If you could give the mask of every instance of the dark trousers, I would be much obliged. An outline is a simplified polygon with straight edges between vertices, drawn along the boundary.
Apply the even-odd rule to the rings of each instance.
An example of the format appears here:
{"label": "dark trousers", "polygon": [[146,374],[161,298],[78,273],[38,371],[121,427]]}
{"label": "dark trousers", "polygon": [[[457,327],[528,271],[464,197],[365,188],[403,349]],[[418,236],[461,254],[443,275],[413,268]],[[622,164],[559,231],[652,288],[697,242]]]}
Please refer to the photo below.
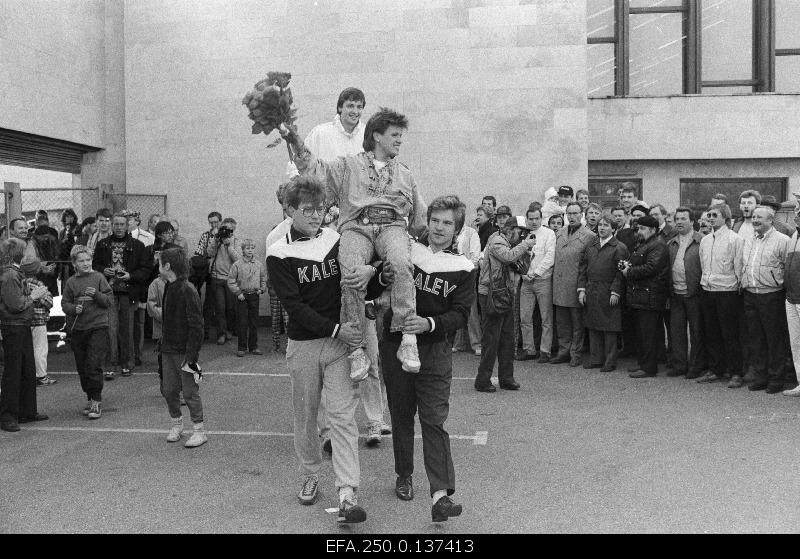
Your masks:
{"label": "dark trousers", "polygon": [[481,342],[482,352],[475,383],[475,387],[484,387],[490,384],[495,361],[498,363],[498,379],[501,385],[514,382],[513,372],[514,346],[514,328],[513,307],[503,314],[493,315],[486,312],[486,295],[479,295],[479,304],[481,311],[481,319],[482,335]]}
{"label": "dark trousers", "polygon": [[[215,311],[215,300],[212,280],[209,276],[200,284],[201,288],[204,284],[205,288],[203,299],[203,307],[204,329],[206,334],[207,334],[212,325],[216,324]],[[202,293],[198,287],[198,294]]]}
{"label": "dark trousers", "polygon": [[618,336],[618,332],[608,331],[604,331],[589,329],[590,355],[590,364],[595,365],[601,364],[607,367],[616,367]]}
{"label": "dark trousers", "polygon": [[32,337],[30,326],[4,326],[0,329],[5,360],[3,376],[0,382],[0,422],[16,421],[21,417],[33,417],[37,413],[35,368]]}
{"label": "dark trousers", "polygon": [[122,292],[115,292],[113,296],[112,307],[109,311],[115,314],[116,320],[116,340],[111,340],[111,343],[116,343],[118,348],[118,364],[124,368],[131,368],[131,355],[134,343],[133,336],[133,328],[134,312],[137,307],[137,303],[131,301],[128,293]]}
{"label": "dark trousers", "polygon": [[[671,363],[674,370],[683,373],[695,373],[702,372],[707,367],[707,360],[700,296],[687,297],[683,295],[673,295],[670,300]],[[691,349],[688,347],[691,342]]]}
{"label": "dark trousers", "polygon": [[[418,412],[421,427],[424,463],[430,486],[431,497],[436,491],[446,490],[449,496],[455,492],[455,477],[449,435],[443,427],[449,412],[449,402],[452,373],[452,355],[450,343],[448,341],[418,346],[421,365],[419,373],[408,373],[403,371],[396,355],[399,345],[388,340],[380,342],[380,352],[393,432],[392,437],[396,474],[401,477],[411,476],[414,470],[414,416]],[[514,323],[509,315],[509,322]]]}
{"label": "dark trousers", "polygon": [[185,355],[176,353],[162,353],[163,369],[161,383],[161,392],[167,403],[169,413],[171,417],[176,419],[182,417],[180,395],[182,393],[190,413],[190,417],[193,423],[203,423],[203,409],[198,385],[195,381],[193,374],[181,370]]}
{"label": "dark trousers", "polygon": [[103,387],[104,379],[102,365],[108,351],[108,337],[107,326],[88,330],[79,330],[73,331],[71,345],[74,356],[82,390],[86,393],[88,399],[100,401]]}
{"label": "dark trousers", "polygon": [[582,308],[557,306],[555,308],[555,315],[559,345],[558,356],[564,356],[568,355],[574,358],[579,358],[583,350],[585,328]]}
{"label": "dark trousers", "polygon": [[637,356],[639,368],[646,373],[653,376],[657,375],[658,369],[658,355],[660,342],[663,341],[662,310],[648,310],[634,309],[634,314],[636,322],[637,346]]}
{"label": "dark trousers", "polygon": [[703,290],[701,298],[701,307],[704,323],[706,348],[708,353],[709,369],[718,376],[741,374],[742,362],[742,355],[740,343],[739,321],[742,307],[741,296],[735,291],[723,291],[717,292]]}
{"label": "dark trousers", "polygon": [[744,310],[746,319],[749,342],[749,349],[756,382],[767,382],[771,385],[782,385],[785,360],[788,343],[788,327],[786,322],[785,291],[781,290],[773,293],[757,294],[744,291]]}
{"label": "dark trousers", "polygon": [[259,297],[258,293],[246,293],[244,301],[236,300],[237,333],[238,345],[238,350],[243,351],[252,351],[258,349],[257,330],[258,324],[259,302]]}
{"label": "dark trousers", "polygon": [[145,333],[145,321],[147,313],[145,308],[139,308],[138,303],[132,303],[133,325],[133,331],[132,335],[133,343],[132,351],[135,359],[141,359],[141,354]]}
{"label": "dark trousers", "polygon": [[226,332],[234,329],[236,325],[236,299],[227,286],[227,279],[212,279],[213,285],[217,331],[217,336],[224,335]]}
{"label": "dark trousers", "polygon": [[623,329],[622,336],[622,356],[631,356],[636,354],[636,341],[635,312],[633,309],[624,306],[622,310],[622,325]]}

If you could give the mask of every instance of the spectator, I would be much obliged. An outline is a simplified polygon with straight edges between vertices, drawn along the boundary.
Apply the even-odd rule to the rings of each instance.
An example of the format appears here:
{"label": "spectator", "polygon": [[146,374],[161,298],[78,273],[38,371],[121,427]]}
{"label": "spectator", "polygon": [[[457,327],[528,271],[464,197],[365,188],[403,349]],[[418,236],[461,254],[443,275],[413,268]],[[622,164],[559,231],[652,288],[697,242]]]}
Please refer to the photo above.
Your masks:
{"label": "spectator", "polygon": [[550,364],[569,363],[573,368],[581,365],[581,356],[584,340],[584,331],[583,310],[578,302],[577,285],[580,262],[587,247],[597,236],[581,224],[582,212],[578,203],[574,202],[566,206],[568,225],[556,233],[555,262],[553,274],[553,302],[555,306],[555,316],[559,341],[559,353],[550,360]]}
{"label": "spectator", "polygon": [[76,233],[76,240],[75,244],[79,244],[85,247],[89,240],[96,231],[96,217],[91,216],[84,219],[81,223]]}
{"label": "spectator", "polygon": [[706,215],[714,231],[701,240],[700,253],[702,273],[701,282],[702,289],[701,306],[705,328],[705,337],[710,369],[705,375],[697,379],[697,382],[706,383],[721,380],[726,374],[732,378],[740,375],[740,367],[742,359],[739,337],[739,324],[742,305],[741,297],[739,293],[742,275],[742,257],[744,240],[727,227],[726,223],[731,217],[731,210],[726,204],[710,207]]}
{"label": "spectator", "polygon": [[597,225],[598,235],[585,249],[580,263],[578,282],[578,303],[585,308],[585,324],[590,336],[590,361],[583,366],[587,369],[600,368],[601,372],[609,372],[615,370],[616,366],[618,342],[618,333],[622,331],[621,300],[625,285],[623,276],[619,268],[619,263],[626,261],[629,255],[627,247],[612,236],[613,229],[610,217],[602,216]]}
{"label": "spectator", "polygon": [[742,217],[736,219],[731,229],[737,233],[744,239],[749,239],[754,235],[753,218],[753,213],[756,207],[761,204],[761,196],[759,192],[755,190],[746,190],[739,195],[739,208],[742,213]]}
{"label": "spectator", "polygon": [[[53,305],[53,298],[49,291],[46,295],[33,302],[33,316],[31,322],[31,332],[36,372],[37,386],[46,386],[58,382],[47,374],[48,351],[47,326],[50,310]],[[24,259],[19,267],[24,277],[25,292],[30,292],[36,287],[45,285],[36,277],[41,267],[41,262],[37,259],[26,262]]]}
{"label": "spectator", "polygon": [[481,247],[481,251],[485,250],[488,240],[498,229],[494,222],[494,209],[485,205],[483,205],[476,208],[476,217],[474,222],[477,228]]}
{"label": "spectator", "polygon": [[36,226],[31,235],[31,241],[35,247],[36,251],[36,255],[41,262],[41,266],[37,275],[37,279],[46,285],[52,296],[58,296],[58,265],[57,261],[59,257],[60,250],[58,238],[59,234],[54,228],[50,227],[48,214],[43,210],[38,210],[37,215]]}
{"label": "spectator", "polygon": [[496,210],[497,206],[496,198],[495,197],[491,195],[486,195],[488,196],[484,196],[481,203],[484,207],[491,208],[493,211]]}
{"label": "spectator", "polygon": [[[453,352],[460,351],[472,351],[477,355],[481,355],[481,339],[480,318],[477,305],[477,297],[473,297],[472,304],[466,327],[457,331],[453,348]],[[481,244],[478,232],[474,229],[465,224],[458,235],[456,242],[458,252],[470,260],[477,271],[481,257]]]}
{"label": "spectator", "polygon": [[599,205],[594,203],[589,203],[585,209],[584,207],[585,222],[586,228],[597,235],[597,226],[599,221],[602,214],[602,209]]}
{"label": "spectator", "polygon": [[71,345],[81,386],[87,397],[87,404],[82,413],[90,419],[97,419],[101,417],[101,407],[103,383],[103,359],[108,350],[109,337],[108,330],[108,311],[113,297],[111,288],[103,275],[92,269],[92,254],[84,245],[75,245],[69,255],[77,273],[68,279],[63,291],[62,308],[70,325]]}
{"label": "spectator", "polygon": [[709,220],[707,216],[707,212],[703,212],[701,217],[699,220],[699,224],[698,231],[701,235],[705,236],[711,233],[713,229]]}
{"label": "spectator", "polygon": [[243,357],[247,351],[256,355],[263,355],[262,351],[258,349],[257,335],[259,302],[261,295],[266,292],[266,270],[263,262],[256,262],[255,257],[256,243],[251,239],[244,239],[241,244],[242,257],[231,265],[227,280],[228,287],[237,300],[236,308],[238,349],[237,356]]}
{"label": "spectator", "polygon": [[634,251],[637,240],[636,234],[638,230],[636,226],[638,219],[647,215],[649,210],[645,206],[639,205],[635,205],[631,210],[628,217],[629,227],[621,229],[617,233],[617,239],[624,243],[631,254]]}
{"label": "spectator", "polygon": [[657,219],[659,226],[658,234],[662,239],[666,244],[676,234],[674,228],[667,223],[668,212],[662,204],[655,204],[650,207],[648,215]]}
{"label": "spectator", "polygon": [[638,244],[622,271],[626,278],[626,304],[634,310],[637,339],[637,354],[638,366],[629,376],[633,378],[656,377],[658,370],[658,360],[659,338],[663,338],[663,328],[661,322],[661,314],[665,306],[667,295],[667,277],[669,269],[669,257],[663,240],[658,234],[658,221],[650,216],[644,216],[637,219],[637,230]]}
{"label": "spectator", "polygon": [[[273,352],[277,353],[282,351],[281,335],[284,334],[288,335],[288,316],[276,294],[267,274],[267,283],[270,301],[271,319],[271,329],[273,345]],[[283,238],[289,233],[293,220],[292,218],[294,210],[287,202],[285,196],[286,190],[292,182],[281,184],[276,192],[276,196],[282,207],[284,219],[271,230],[266,239],[266,247],[267,252],[271,246]]]}
{"label": "spectator", "polygon": [[[479,305],[482,315],[482,354],[474,386],[476,390],[483,392],[496,392],[491,380],[495,361],[498,361],[498,378],[500,388],[508,390],[518,390],[520,386],[514,379],[514,335],[513,298],[516,288],[510,276],[510,266],[535,245],[536,240],[522,237],[529,232],[524,218],[506,220],[502,229],[490,237],[484,251],[484,259],[481,265],[478,293]],[[488,308],[490,291],[496,294],[497,290],[506,291],[507,298],[503,299],[494,294],[492,309]]]}
{"label": "spectator", "polygon": [[562,216],[562,227],[563,225],[563,217],[564,209],[559,204],[559,198],[558,191],[553,187],[549,187],[544,194],[544,202],[542,206],[542,216],[543,222],[549,224],[550,218],[555,215],[559,215]]}
{"label": "spectator", "polygon": [[585,214],[590,204],[590,199],[589,192],[585,189],[580,189],[575,193],[576,200],[581,206]]}
{"label": "spectator", "polygon": [[[538,206],[528,210],[526,216],[527,226],[536,242],[529,267],[523,276],[520,291],[520,323],[523,348],[516,358],[522,361],[539,357],[539,363],[549,363],[553,336],[553,269],[555,258],[556,234],[542,225],[542,208]],[[541,340],[538,352],[535,344],[533,316],[537,306],[541,317]]]}
{"label": "spectator", "polygon": [[[93,268],[104,275],[113,291],[109,315],[109,330],[113,365],[114,347],[118,347],[118,363],[122,376],[130,376],[132,371],[131,358],[133,346],[133,312],[141,299],[141,291],[146,289],[152,266],[143,243],[132,238],[128,232],[127,218],[119,213],[112,217],[112,235],[97,242],[93,257]],[[113,380],[115,371],[107,370],[105,380]]]}
{"label": "spectator", "polygon": [[128,231],[131,237],[142,242],[147,247],[151,246],[155,240],[155,236],[148,231],[143,230],[140,228],[141,220],[139,211],[127,210],[120,213],[125,216],[126,216],[128,225]]}
{"label": "spectator", "polygon": [[[671,368],[671,329],[670,310],[668,304],[662,313],[662,320],[664,329],[666,333],[666,340],[662,337],[659,338],[659,351],[658,358],[660,362],[667,362],[668,369]],[[668,213],[665,207],[660,204],[655,204],[650,207],[648,216],[655,217],[659,224],[659,229],[657,233],[662,239],[665,244],[676,234],[672,226],[668,225],[666,220]]]}
{"label": "spectator", "polygon": [[[147,287],[139,290],[140,300],[135,302],[136,306],[133,319],[133,342],[134,366],[142,366],[141,355],[144,339],[146,307],[147,301]],[[155,235],[143,230],[140,228],[141,220],[139,211],[127,210],[121,213],[127,217],[128,231],[132,238],[141,241],[145,248],[149,249],[155,241]],[[145,284],[149,287],[149,282],[153,279],[151,272],[151,276]]]}
{"label": "spectator", "polygon": [[[752,223],[754,235],[745,239],[743,252],[742,285],[751,362],[755,370],[755,380],[747,387],[753,391],[765,389],[769,395],[783,391],[783,368],[788,346],[785,306],[784,269],[790,238],[773,228],[774,209],[759,205],[752,213]],[[729,386],[734,383],[734,376]]]}
{"label": "spectator", "polygon": [[208,244],[207,254],[210,258],[210,273],[214,292],[215,310],[217,325],[217,344],[222,345],[233,337],[232,331],[235,327],[235,299],[227,286],[228,275],[232,264],[241,258],[241,251],[238,238],[235,237],[236,221],[232,218],[224,218],[215,236],[211,237]]}
{"label": "spectator", "polygon": [[[155,238],[155,227],[157,223],[161,220],[161,214],[151,214],[148,220],[147,231],[149,233]],[[221,216],[220,219],[221,221]]]}
{"label": "spectator", "polygon": [[[414,443],[414,415],[418,412],[422,432],[423,452],[432,500],[432,520],[439,523],[462,513],[462,506],[451,502],[450,497],[455,491],[455,476],[449,436],[444,427],[448,414],[452,373],[452,360],[448,339],[461,326],[466,324],[468,312],[474,297],[475,273],[473,265],[465,256],[453,254],[451,250],[455,239],[465,220],[465,205],[455,196],[442,196],[433,200],[428,208],[428,246],[413,244],[412,260],[425,279],[416,285],[417,315],[406,320],[406,327],[419,335],[421,369],[417,375],[403,371],[397,355],[401,335],[385,331],[380,346],[391,407],[396,480],[395,493],[399,499],[406,501],[413,499]],[[450,291],[425,289],[425,285],[448,284]]]}
{"label": "spectator", "polygon": [[[10,432],[19,432],[19,423],[47,420],[48,416],[37,412],[35,365],[31,328],[34,302],[48,295],[47,287],[40,286],[33,287],[30,291],[26,288],[20,267],[26,248],[25,242],[17,238],[11,238],[2,242],[0,252],[3,256],[3,270],[0,276],[0,330],[4,355],[4,369],[0,385],[0,429]],[[27,229],[24,219],[12,220],[10,230],[14,230],[14,226]]]}
{"label": "spectator", "polygon": [[[630,216],[634,207],[639,204],[636,193],[636,187],[634,183],[625,181],[619,191],[619,206],[625,209],[626,215]],[[628,224],[632,227],[635,226]]]}
{"label": "spectator", "polygon": [[187,255],[189,251],[188,245],[188,241],[183,237],[179,234],[180,226],[178,220],[170,217],[169,222],[174,228],[174,235],[172,243],[176,245],[183,250]]}
{"label": "spectator", "polygon": [[[686,207],[678,207],[675,211],[675,235],[668,241],[667,247],[670,258],[670,271],[667,277],[669,286],[671,347],[671,367],[666,376],[673,377],[686,375],[687,380],[699,378],[706,367],[707,363],[701,308],[701,277],[700,244],[704,235],[693,230],[692,210]],[[690,335],[687,339],[687,327]]]}
{"label": "spectator", "polygon": [[106,208],[99,208],[96,213],[96,219],[95,223],[96,227],[95,231],[92,236],[88,239],[86,246],[94,253],[97,243],[101,240],[106,238],[111,235],[111,221],[112,215],[111,211]]}
{"label": "spectator", "polygon": [[498,229],[502,229],[506,221],[511,218],[513,214],[509,206],[505,205],[501,205],[497,210],[495,217],[495,224]]}
{"label": "spectator", "polygon": [[[58,260],[63,261],[70,261],[71,248],[75,245],[79,227],[77,214],[71,208],[67,208],[62,212],[61,217],[62,229],[58,235],[59,251]],[[70,263],[65,262],[61,262],[58,267],[58,271],[62,287],[66,284],[66,280],[74,273],[74,269]]]}
{"label": "spectator", "polygon": [[189,265],[186,254],[181,248],[170,248],[159,253],[159,273],[165,284],[162,318],[162,335],[160,348],[163,365],[162,394],[166,401],[171,420],[171,428],[167,438],[168,443],[180,441],[183,431],[183,420],[181,410],[180,393],[184,397],[193,425],[193,433],[184,446],[192,449],[208,442],[204,428],[203,409],[199,386],[202,375],[198,362],[203,330],[201,305],[197,292],[188,282]]}
{"label": "spectator", "polygon": [[614,237],[618,238],[619,233],[624,229],[629,229],[628,216],[625,210],[622,206],[616,206],[611,210],[611,214],[612,222],[614,229]]}
{"label": "spectator", "polygon": [[[800,382],[800,242],[800,197],[795,193],[794,223],[797,228],[792,235],[787,247],[787,254],[784,273],[784,282],[786,293],[785,305],[792,359],[794,364],[795,374]],[[798,387],[784,391],[784,395],[796,397],[800,395],[800,384]]]}
{"label": "spectator", "polygon": [[[773,227],[778,231],[790,238],[796,229],[788,224],[776,218],[773,222]],[[771,195],[763,195],[761,205],[771,208],[776,214],[782,210],[782,204],[776,201],[775,197]]]}
{"label": "spectator", "polygon": [[[199,295],[201,292],[201,288],[205,285],[205,290],[203,294],[204,339],[209,339],[209,329],[214,321],[215,304],[213,282],[210,273],[206,273],[203,281],[196,286]],[[218,211],[213,211],[208,214],[207,218],[209,226],[209,230],[202,233],[199,240],[194,254],[197,256],[202,256],[206,258],[206,270],[210,270],[211,262],[209,247],[212,238],[216,236],[219,226],[222,221],[222,216]]]}
{"label": "spectator", "polygon": [[572,187],[564,185],[558,187],[557,191],[559,198],[558,202],[560,207],[566,212],[566,208],[568,204],[574,201],[573,197],[574,193]]}
{"label": "spectator", "polygon": [[559,230],[563,228],[564,224],[564,219],[562,214],[552,214],[548,220],[548,227],[553,231],[557,233]]}
{"label": "spectator", "polygon": [[674,212],[670,212],[672,213],[668,213],[665,219],[666,224],[674,229],[675,225],[674,216]]}
{"label": "spectator", "polygon": [[728,196],[722,193],[717,193],[713,195],[713,196],[710,202],[709,207],[716,205],[728,204]]}

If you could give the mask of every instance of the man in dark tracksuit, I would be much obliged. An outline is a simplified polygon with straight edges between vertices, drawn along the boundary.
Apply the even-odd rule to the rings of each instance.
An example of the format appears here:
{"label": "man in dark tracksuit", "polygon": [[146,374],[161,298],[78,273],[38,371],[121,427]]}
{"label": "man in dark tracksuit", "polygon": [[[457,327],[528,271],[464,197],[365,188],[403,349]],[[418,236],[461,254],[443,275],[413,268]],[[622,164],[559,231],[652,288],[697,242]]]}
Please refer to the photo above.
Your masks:
{"label": "man in dark tracksuit", "polygon": [[[452,366],[451,338],[458,329],[465,326],[475,294],[474,290],[476,271],[469,259],[451,250],[465,220],[465,205],[455,196],[442,196],[432,201],[428,208],[428,246],[416,242],[411,250],[416,298],[416,313],[405,320],[404,330],[417,335],[421,367],[418,373],[404,372],[396,355],[401,339],[401,332],[389,332],[390,315],[384,320],[385,332],[380,344],[381,359],[393,429],[393,445],[396,474],[396,495],[402,500],[411,500],[413,496],[412,474],[414,467],[414,417],[418,410],[422,433],[424,461],[432,498],[432,521],[440,522],[461,514],[462,506],[451,501],[449,497],[455,490],[455,478],[449,435],[443,426],[448,416]],[[387,276],[391,277],[391,271],[384,270],[378,280],[385,285]]]}

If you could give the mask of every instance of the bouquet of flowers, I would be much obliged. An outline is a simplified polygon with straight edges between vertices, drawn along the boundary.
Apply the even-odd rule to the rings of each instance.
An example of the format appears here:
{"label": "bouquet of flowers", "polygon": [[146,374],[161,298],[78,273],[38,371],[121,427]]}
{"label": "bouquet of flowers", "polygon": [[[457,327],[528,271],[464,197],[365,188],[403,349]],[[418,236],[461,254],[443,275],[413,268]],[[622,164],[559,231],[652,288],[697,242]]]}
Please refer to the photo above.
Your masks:
{"label": "bouquet of flowers", "polygon": [[[268,135],[283,125],[289,132],[287,139],[287,148],[292,158],[292,145],[291,138],[296,137],[297,129],[295,123],[297,110],[292,106],[293,100],[289,82],[292,74],[281,72],[269,72],[267,78],[263,79],[255,84],[254,89],[246,94],[242,101],[249,111],[248,117],[255,122],[252,126],[252,134],[264,133]],[[280,144],[282,140],[280,135],[266,147],[271,148]]]}

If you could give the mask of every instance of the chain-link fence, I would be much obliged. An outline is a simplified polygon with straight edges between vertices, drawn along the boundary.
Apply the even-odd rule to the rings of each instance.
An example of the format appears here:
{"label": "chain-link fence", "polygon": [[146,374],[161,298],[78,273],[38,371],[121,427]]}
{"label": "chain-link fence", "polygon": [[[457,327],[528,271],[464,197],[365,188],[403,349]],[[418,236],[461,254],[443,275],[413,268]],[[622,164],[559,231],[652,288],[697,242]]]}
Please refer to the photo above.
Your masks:
{"label": "chain-link fence", "polygon": [[72,209],[77,214],[79,222],[86,217],[94,216],[100,204],[98,188],[71,188],[67,189],[43,188],[20,188],[22,211],[22,216],[30,222],[35,220],[37,212],[42,210],[47,212],[51,227],[61,223],[61,216],[66,209]]}
{"label": "chain-link fence", "polygon": [[147,224],[150,216],[154,214],[163,215],[167,215],[167,195],[129,194],[111,194],[111,200],[114,213],[125,209],[139,212],[144,227]]}

